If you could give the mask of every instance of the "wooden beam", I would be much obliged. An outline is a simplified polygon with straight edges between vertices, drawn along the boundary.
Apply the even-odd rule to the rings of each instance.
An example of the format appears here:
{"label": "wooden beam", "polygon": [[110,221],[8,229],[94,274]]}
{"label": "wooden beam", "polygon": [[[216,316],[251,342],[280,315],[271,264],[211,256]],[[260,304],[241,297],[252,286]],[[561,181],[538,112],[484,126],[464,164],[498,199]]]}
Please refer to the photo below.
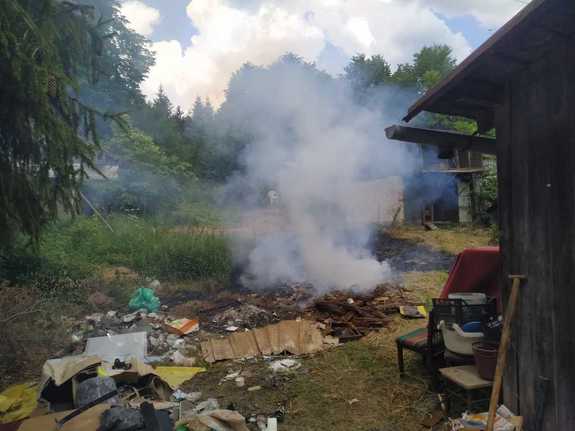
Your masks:
{"label": "wooden beam", "polygon": [[397,125],[386,128],[386,135],[388,139],[396,140],[421,144],[438,146],[438,147],[473,151],[487,154],[496,155],[496,139],[479,136],[468,135],[456,132],[404,126]]}

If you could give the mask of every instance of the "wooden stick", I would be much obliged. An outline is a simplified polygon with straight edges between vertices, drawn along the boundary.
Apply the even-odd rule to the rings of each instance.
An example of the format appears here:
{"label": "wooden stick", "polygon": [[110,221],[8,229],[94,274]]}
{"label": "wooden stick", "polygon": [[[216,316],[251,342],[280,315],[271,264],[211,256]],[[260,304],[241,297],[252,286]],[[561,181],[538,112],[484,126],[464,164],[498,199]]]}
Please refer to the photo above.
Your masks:
{"label": "wooden stick", "polygon": [[79,193],[81,197],[89,206],[105,225],[113,234],[115,232],[114,231],[112,227],[108,222],[106,219],[97,209],[90,201],[82,192],[79,192]]}
{"label": "wooden stick", "polygon": [[507,311],[506,309],[501,340],[499,348],[495,376],[491,394],[488,418],[486,431],[494,431],[495,419],[499,401],[499,397],[501,390],[503,373],[506,365],[508,348],[510,343],[511,335],[511,323],[514,316],[519,294],[519,290],[521,283],[526,277],[522,275],[510,275],[509,278],[513,280],[511,292]]}

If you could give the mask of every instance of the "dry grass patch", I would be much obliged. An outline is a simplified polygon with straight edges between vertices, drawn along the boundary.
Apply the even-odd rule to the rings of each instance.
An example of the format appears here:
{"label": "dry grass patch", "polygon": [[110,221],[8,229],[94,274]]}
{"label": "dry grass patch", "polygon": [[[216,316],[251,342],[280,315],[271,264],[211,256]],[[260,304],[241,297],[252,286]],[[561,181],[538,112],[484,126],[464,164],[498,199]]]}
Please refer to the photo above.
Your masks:
{"label": "dry grass patch", "polygon": [[455,255],[459,253],[465,248],[478,247],[492,245],[491,240],[492,234],[490,229],[484,227],[463,225],[458,225],[440,228],[431,232],[420,226],[402,225],[391,228],[388,232],[392,237],[400,239],[409,240],[422,243],[434,249]]}

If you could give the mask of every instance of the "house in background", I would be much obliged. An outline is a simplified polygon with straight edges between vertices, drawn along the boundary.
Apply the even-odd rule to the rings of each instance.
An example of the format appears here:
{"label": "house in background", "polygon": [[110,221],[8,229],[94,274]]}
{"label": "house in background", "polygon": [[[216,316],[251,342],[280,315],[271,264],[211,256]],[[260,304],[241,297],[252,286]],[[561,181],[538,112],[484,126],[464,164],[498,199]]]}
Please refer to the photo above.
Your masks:
{"label": "house in background", "polygon": [[479,189],[480,176],[484,171],[482,154],[465,150],[453,150],[445,151],[439,154],[442,158],[438,158],[438,150],[425,146],[420,146],[420,166],[417,173],[404,179],[405,184],[404,197],[404,209],[405,221],[409,223],[470,223],[475,221],[477,213],[477,196]]}

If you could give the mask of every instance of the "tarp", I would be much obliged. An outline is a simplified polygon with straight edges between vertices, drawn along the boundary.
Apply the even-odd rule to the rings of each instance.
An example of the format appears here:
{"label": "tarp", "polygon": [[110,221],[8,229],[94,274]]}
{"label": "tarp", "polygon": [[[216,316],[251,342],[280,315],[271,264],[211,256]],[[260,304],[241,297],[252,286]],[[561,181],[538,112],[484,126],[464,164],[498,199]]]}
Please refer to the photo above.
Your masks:
{"label": "tarp", "polygon": [[447,281],[440,296],[442,298],[447,298],[449,294],[453,293],[472,292],[479,292],[484,293],[489,297],[494,297],[497,299],[498,309],[501,310],[501,289],[498,280],[502,263],[500,251],[499,247],[481,247],[467,249],[459,254],[451,270]]}
{"label": "tarp", "polygon": [[18,421],[27,417],[34,411],[37,405],[37,386],[33,383],[10,386],[0,394],[0,423],[4,424]]}
{"label": "tarp", "polygon": [[206,371],[206,368],[196,367],[183,367],[163,366],[159,366],[155,368],[155,373],[173,389],[176,389],[182,384],[186,381],[192,378],[197,374]]}
{"label": "tarp", "polygon": [[248,331],[235,333],[223,339],[212,339],[201,343],[202,352],[205,360],[209,362],[214,362],[219,360],[249,358],[264,355],[278,354],[285,352],[297,355],[313,353],[323,350],[328,345],[336,344],[337,340],[330,337],[324,337],[318,327],[317,323],[305,320],[291,320]]}

